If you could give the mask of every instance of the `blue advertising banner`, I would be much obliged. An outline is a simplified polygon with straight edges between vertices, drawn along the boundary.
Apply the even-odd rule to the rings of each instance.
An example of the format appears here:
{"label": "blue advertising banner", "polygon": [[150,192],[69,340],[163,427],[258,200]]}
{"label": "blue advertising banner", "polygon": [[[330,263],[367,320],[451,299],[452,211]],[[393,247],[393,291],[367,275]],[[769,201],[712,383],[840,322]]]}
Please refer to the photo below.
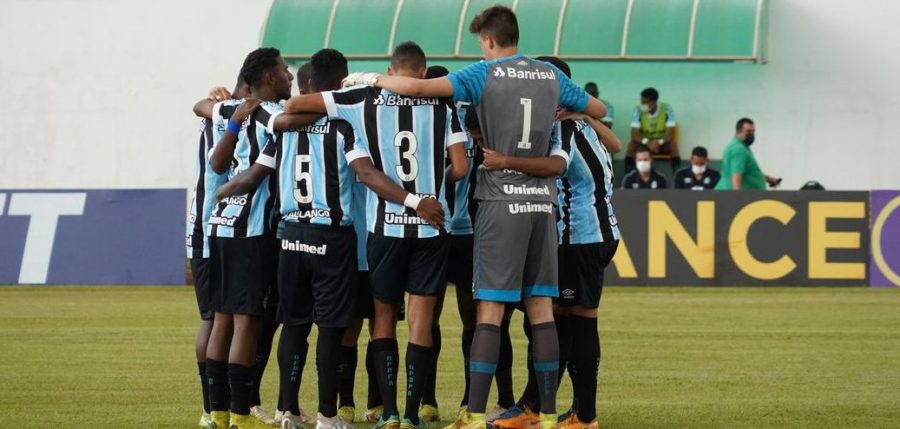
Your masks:
{"label": "blue advertising banner", "polygon": [[0,284],[185,284],[184,229],[186,189],[150,189],[146,190],[0,190]]}

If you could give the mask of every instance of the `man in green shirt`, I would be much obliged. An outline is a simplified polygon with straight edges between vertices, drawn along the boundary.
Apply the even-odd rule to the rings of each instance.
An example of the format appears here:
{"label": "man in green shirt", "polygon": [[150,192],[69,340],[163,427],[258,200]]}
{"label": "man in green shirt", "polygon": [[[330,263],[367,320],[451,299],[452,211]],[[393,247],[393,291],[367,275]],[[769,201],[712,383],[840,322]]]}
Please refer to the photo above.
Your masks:
{"label": "man in green shirt", "polygon": [[767,182],[772,187],[780,183],[781,179],[769,176],[763,174],[750,148],[755,139],[755,124],[750,118],[741,118],[736,125],[736,134],[726,147],[722,160],[722,177],[714,189],[721,190],[765,190]]}

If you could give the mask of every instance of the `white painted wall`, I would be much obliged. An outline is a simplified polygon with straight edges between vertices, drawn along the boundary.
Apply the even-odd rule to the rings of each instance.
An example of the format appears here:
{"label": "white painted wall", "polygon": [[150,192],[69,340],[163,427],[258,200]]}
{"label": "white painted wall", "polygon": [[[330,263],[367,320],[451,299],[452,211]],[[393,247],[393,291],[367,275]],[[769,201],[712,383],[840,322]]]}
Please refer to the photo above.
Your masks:
{"label": "white painted wall", "polygon": [[[189,108],[213,83],[232,85],[244,54],[256,47],[271,0],[4,0],[0,20],[0,84],[6,101],[0,104],[0,188],[27,188],[190,187],[197,125]],[[663,76],[662,97],[676,106],[684,130],[685,152],[695,144],[705,144],[716,157],[732,134],[734,120],[746,114],[757,121],[759,143],[753,147],[765,172],[785,177],[784,188],[795,189],[810,178],[821,180],[829,189],[900,188],[900,163],[894,150],[900,143],[895,129],[900,123],[900,58],[895,47],[900,31],[895,21],[900,14],[900,2],[893,0],[840,1],[802,0],[770,0],[769,65],[762,66],[670,64],[648,71],[646,65],[613,63],[574,67],[578,81],[581,70],[605,71],[596,76],[604,96],[617,102],[619,132],[641,88],[653,84],[648,77]]]}

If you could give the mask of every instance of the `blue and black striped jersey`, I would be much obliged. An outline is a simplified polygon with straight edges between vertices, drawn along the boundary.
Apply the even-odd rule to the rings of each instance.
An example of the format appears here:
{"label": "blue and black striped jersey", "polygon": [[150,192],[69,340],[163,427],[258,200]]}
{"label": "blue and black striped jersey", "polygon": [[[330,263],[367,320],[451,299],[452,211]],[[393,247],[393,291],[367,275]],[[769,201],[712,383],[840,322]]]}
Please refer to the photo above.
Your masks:
{"label": "blue and black striped jersey", "polygon": [[227,121],[241,102],[240,100],[226,100],[215,105],[213,109],[213,116],[211,120],[203,119],[201,129],[198,147],[195,153],[195,182],[192,201],[189,209],[186,234],[187,258],[206,258],[210,257],[209,250],[208,237],[206,233],[209,219],[216,205],[215,198],[215,193],[227,180],[227,175],[215,173],[209,163],[209,156],[214,146],[225,133]]}
{"label": "blue and black striped jersey", "polygon": [[[483,153],[469,134],[465,145],[468,167],[467,174],[456,182],[447,184],[447,198],[448,208],[451,214],[448,232],[455,235],[470,235],[474,233],[474,219],[477,208],[477,202],[474,198],[474,194],[477,175],[477,169],[483,161]],[[461,124],[465,124],[466,113],[467,109],[462,107],[458,102],[457,110]]]}
{"label": "blue and black striped jersey", "polygon": [[366,152],[356,149],[353,128],[345,121],[330,121],[323,118],[315,123],[301,128],[280,133],[275,141],[270,141],[256,162],[277,171],[281,222],[295,222],[334,226],[351,225],[354,221],[352,209],[353,191],[355,177],[349,163]]}
{"label": "blue and black striped jersey", "polygon": [[353,188],[353,200],[351,205],[351,209],[354,219],[354,227],[357,237],[357,249],[358,271],[368,271],[367,254],[367,241],[366,208],[368,196],[371,191],[362,182],[357,180]]}
{"label": "blue and black striped jersey", "polygon": [[[270,175],[265,177],[256,189],[246,194],[229,197],[219,202],[210,218],[208,235],[219,237],[237,238],[259,236],[271,232],[273,216],[277,203],[277,181]],[[273,115],[282,111],[281,103],[271,102],[263,102],[258,110],[243,123],[234,152],[235,163],[228,173],[229,181],[255,163],[266,144],[278,137],[271,132]]]}
{"label": "blue and black striped jersey", "polygon": [[619,240],[620,235],[611,201],[613,190],[612,158],[592,128],[583,121],[565,120],[554,131],[560,133],[561,147],[569,156],[569,164],[565,174],[557,179],[558,193],[558,228],[560,244],[584,244]]}
{"label": "blue and black striped jersey", "polygon": [[[428,198],[437,198],[445,208],[445,218],[449,220],[446,199],[444,170],[447,148],[452,145],[465,142],[466,136],[460,125],[454,107],[448,99],[407,97],[376,88],[356,87],[338,91],[322,92],[329,118],[346,120],[351,123],[360,142],[360,146],[372,160],[373,164],[397,184],[409,192]],[[367,206],[367,230],[378,235],[393,237],[427,238],[436,236],[442,233],[417,216],[414,210],[383,199],[373,192],[369,192]]]}

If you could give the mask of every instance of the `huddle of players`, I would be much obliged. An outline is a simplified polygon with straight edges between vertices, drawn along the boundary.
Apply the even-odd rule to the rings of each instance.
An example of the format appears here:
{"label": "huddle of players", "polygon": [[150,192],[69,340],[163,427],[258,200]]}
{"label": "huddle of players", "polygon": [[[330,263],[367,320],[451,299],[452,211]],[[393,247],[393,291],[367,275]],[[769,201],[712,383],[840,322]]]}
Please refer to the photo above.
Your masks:
{"label": "huddle of players", "polygon": [[[427,420],[437,420],[434,379],[440,332],[437,323],[447,280],[456,283],[462,320],[466,378],[465,406],[453,427],[486,428],[487,395],[494,375],[511,390],[511,344],[508,338],[508,304],[523,302],[529,341],[529,383],[520,401],[492,421],[498,427],[597,428],[595,405],[600,352],[596,321],[604,270],[614,254],[620,237],[611,205],[611,158],[604,144],[617,152],[621,143],[595,118],[604,117],[605,107],[570,81],[567,64],[555,58],[530,59],[517,52],[518,26],[514,12],[496,5],[475,16],[469,30],[478,36],[486,60],[449,75],[434,67],[428,80],[424,52],[410,41],[396,47],[387,75],[348,73],[346,59],[336,50],[324,49],[313,56],[308,67],[310,89],[290,97],[292,76],[277,50],[265,47],[248,54],[234,92],[216,88],[194,108],[205,120],[198,150],[198,179],[188,225],[188,245],[202,317],[197,350],[206,413],[200,424],[214,428],[297,428],[314,420],[318,428],[347,428],[353,421],[352,394],[361,319],[370,318],[371,339],[365,358],[371,375],[369,409],[381,402],[376,428],[420,428],[420,404],[432,407]],[[259,407],[259,382],[278,322],[283,325],[278,352],[280,383],[277,415],[270,420]],[[312,322],[319,328],[316,356],[319,404],[315,420],[299,409],[298,394]],[[407,291],[410,335],[406,353],[407,401],[401,419],[396,398],[399,352],[395,327]],[[556,416],[556,389],[564,369],[570,370],[576,395],[571,412]],[[498,372],[501,344],[506,351],[503,379]]]}

